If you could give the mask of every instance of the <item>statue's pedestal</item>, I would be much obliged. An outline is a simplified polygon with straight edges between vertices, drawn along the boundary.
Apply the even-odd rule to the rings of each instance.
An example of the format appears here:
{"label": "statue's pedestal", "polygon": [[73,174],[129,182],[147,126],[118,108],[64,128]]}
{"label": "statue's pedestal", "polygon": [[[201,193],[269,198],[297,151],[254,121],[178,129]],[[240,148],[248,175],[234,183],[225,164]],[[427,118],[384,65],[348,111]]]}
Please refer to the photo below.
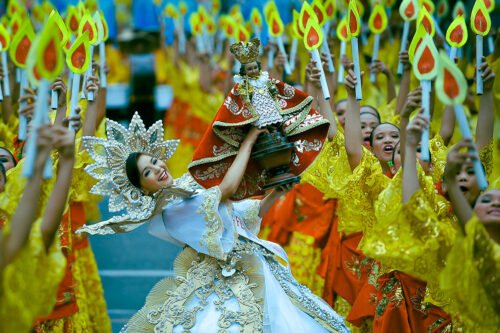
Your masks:
{"label": "statue's pedestal", "polygon": [[265,185],[261,187],[265,190],[289,184],[297,183],[300,181],[300,177],[290,172],[289,165],[291,158],[294,144],[289,142],[286,136],[279,131],[260,134],[254,146],[251,157],[258,162],[262,168],[266,170],[267,179]]}

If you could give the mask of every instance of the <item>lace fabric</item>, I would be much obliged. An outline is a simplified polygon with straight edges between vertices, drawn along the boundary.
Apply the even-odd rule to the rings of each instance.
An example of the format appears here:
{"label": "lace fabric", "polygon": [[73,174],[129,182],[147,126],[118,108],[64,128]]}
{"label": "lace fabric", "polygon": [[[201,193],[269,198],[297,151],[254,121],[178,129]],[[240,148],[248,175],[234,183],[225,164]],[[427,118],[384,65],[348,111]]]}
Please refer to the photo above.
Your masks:
{"label": "lace fabric", "polygon": [[[4,270],[2,278],[2,286],[0,296],[0,332],[29,332],[32,328],[34,322],[37,317],[47,315],[51,312],[56,300],[56,294],[59,282],[63,277],[66,261],[60,247],[58,237],[55,238],[47,252],[41,236],[41,219],[33,224],[28,242],[22,250]],[[8,225],[4,231],[8,232]]]}
{"label": "lace fabric", "polygon": [[500,275],[500,246],[491,239],[486,230],[477,217],[473,216],[466,226],[466,235],[458,234],[447,258],[447,265],[440,275],[439,283],[441,288],[452,300],[448,308],[451,314],[458,318],[463,325],[466,332],[496,332],[500,326],[500,285],[497,280]]}

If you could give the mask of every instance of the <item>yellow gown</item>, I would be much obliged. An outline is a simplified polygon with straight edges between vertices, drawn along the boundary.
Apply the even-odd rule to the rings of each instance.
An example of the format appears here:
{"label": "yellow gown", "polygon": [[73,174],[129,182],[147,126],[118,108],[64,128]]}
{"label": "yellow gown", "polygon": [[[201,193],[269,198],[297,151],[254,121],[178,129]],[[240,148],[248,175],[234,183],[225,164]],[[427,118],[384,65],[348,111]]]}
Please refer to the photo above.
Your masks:
{"label": "yellow gown", "polygon": [[500,325],[500,285],[497,280],[500,275],[500,245],[493,241],[477,217],[473,216],[471,220],[467,223],[465,235],[458,234],[450,251],[447,258],[447,265],[441,273],[439,281],[441,289],[454,301],[449,305],[450,313],[458,317],[464,327],[464,332],[471,332],[482,333],[497,332]]}
{"label": "yellow gown", "polygon": [[[61,251],[59,240],[57,236],[47,251],[41,237],[41,218],[33,224],[27,244],[10,264],[6,266],[1,276],[0,305],[0,332],[6,332],[27,333],[32,331],[33,324],[36,318],[50,313],[56,301],[56,294],[59,283],[63,276],[66,264],[65,258]],[[9,232],[8,222],[3,231],[5,237]]]}

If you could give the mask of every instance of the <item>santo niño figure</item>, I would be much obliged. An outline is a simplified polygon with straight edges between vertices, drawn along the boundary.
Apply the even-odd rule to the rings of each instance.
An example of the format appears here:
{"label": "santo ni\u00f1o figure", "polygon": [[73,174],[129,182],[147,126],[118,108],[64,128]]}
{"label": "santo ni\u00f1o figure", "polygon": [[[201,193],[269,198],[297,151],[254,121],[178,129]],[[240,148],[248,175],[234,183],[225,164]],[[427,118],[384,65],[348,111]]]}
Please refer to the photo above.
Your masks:
{"label": "santo ni\u00f1o figure", "polygon": [[[261,71],[261,66],[258,62],[260,39],[254,39],[247,43],[241,42],[231,45],[231,51],[241,64],[240,74],[233,77],[236,83],[220,107],[211,125],[207,130],[194,153],[193,159],[189,166],[189,170],[195,180],[201,185],[206,188],[218,185],[221,181],[238,152],[239,147],[252,125],[261,128],[265,127],[272,131],[278,129],[284,133],[290,142],[295,143],[289,167],[291,172],[296,175],[300,175],[314,160],[321,150],[328,128],[328,121],[312,108],[313,98],[305,93],[284,82],[270,77],[266,71]],[[261,187],[264,183],[263,170],[257,162],[250,160],[244,178],[233,199],[238,200],[257,195],[263,194]]]}

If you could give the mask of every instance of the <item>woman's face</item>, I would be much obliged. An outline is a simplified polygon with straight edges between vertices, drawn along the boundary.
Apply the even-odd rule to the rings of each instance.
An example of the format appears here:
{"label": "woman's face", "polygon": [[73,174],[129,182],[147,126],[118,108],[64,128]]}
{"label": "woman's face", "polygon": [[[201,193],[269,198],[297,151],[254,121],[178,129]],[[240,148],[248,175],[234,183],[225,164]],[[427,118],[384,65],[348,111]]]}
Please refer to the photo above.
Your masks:
{"label": "woman's face", "polygon": [[373,144],[372,151],[379,161],[383,162],[387,162],[391,161],[394,148],[396,144],[400,139],[399,131],[398,128],[393,125],[389,124],[382,124],[374,129],[373,136]]}
{"label": "woman's face", "polygon": [[7,171],[15,166],[15,162],[13,159],[12,155],[4,148],[0,148],[0,164],[1,162],[4,166],[6,172]]}
{"label": "woman's face", "polygon": [[139,158],[137,162],[137,166],[139,171],[141,188],[148,194],[151,194],[156,192],[162,188],[167,187],[173,184],[173,179],[169,172],[168,168],[164,162],[150,155],[142,154]]}
{"label": "woman's face", "polygon": [[457,184],[471,206],[473,206],[476,199],[480,193],[480,190],[478,186],[477,181],[472,163],[463,164],[459,173],[457,174],[456,179]]}
{"label": "woman's face", "polygon": [[341,101],[336,105],[335,110],[337,118],[340,124],[344,129],[345,126],[345,117],[347,105],[347,101]]}
{"label": "woman's face", "polygon": [[[420,144],[419,144],[416,149],[416,157],[425,173],[428,174],[432,171],[432,165],[430,162],[422,161],[421,158],[421,148]],[[398,143],[395,147],[395,149],[393,161],[394,163],[393,170],[391,170],[394,174],[398,171],[401,166],[401,153],[400,144]]]}
{"label": "woman's face", "polygon": [[258,65],[257,62],[252,62],[244,65],[246,75],[251,78],[258,78],[260,74],[260,70]]}
{"label": "woman's face", "polygon": [[363,145],[368,148],[370,147],[370,134],[372,133],[373,129],[379,125],[379,121],[377,117],[374,115],[370,113],[363,112],[360,116],[361,125],[361,129],[363,141]]}
{"label": "woman's face", "polygon": [[480,195],[475,205],[474,210],[477,215],[479,219],[482,223],[500,223],[500,189],[494,189],[487,191]]}

